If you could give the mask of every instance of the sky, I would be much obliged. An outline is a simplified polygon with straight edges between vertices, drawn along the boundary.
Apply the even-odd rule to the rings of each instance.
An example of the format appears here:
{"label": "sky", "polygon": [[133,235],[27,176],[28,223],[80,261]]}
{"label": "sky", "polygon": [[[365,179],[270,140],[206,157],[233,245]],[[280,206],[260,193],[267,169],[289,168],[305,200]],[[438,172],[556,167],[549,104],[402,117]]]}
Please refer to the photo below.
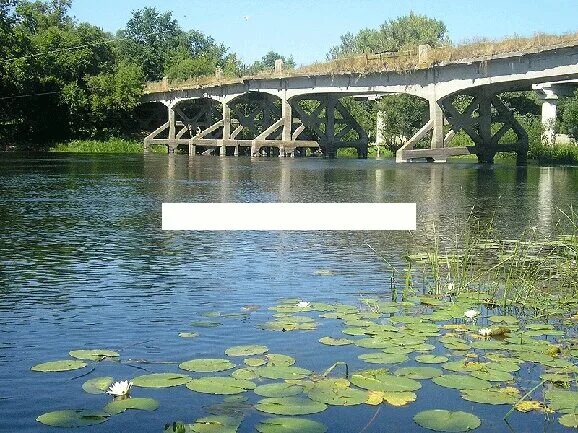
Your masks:
{"label": "sky", "polygon": [[237,54],[245,62],[253,62],[271,50],[285,56],[292,55],[298,65],[322,61],[331,47],[339,44],[341,35],[348,32],[354,33],[364,28],[378,28],[382,23],[413,12],[442,20],[447,26],[450,39],[454,42],[462,42],[483,37],[495,39],[516,34],[524,36],[542,32],[559,34],[578,31],[578,0],[161,0],[73,0],[71,14],[81,21],[87,21],[111,32],[122,29],[131,16],[131,11],[147,6],[155,7],[160,11],[171,11],[184,30],[197,29],[210,36]]}

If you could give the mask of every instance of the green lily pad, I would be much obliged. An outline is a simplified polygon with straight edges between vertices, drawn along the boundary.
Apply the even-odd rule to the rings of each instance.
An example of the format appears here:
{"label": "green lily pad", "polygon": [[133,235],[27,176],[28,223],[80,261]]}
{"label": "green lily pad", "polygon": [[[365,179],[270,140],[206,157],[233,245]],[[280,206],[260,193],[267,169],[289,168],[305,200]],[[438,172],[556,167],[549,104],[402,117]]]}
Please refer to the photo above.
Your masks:
{"label": "green lily pad", "polygon": [[210,416],[198,419],[192,424],[175,423],[167,425],[164,431],[166,433],[173,433],[177,432],[182,433],[236,433],[242,421],[242,417],[222,415],[217,415],[215,416]]}
{"label": "green lily pad", "polygon": [[562,425],[566,427],[573,428],[578,428],[578,414],[566,414],[559,418],[559,423]]}
{"label": "green lily pad", "polygon": [[217,321],[195,321],[191,323],[191,326],[201,328],[212,328],[217,327],[221,325],[221,323]]}
{"label": "green lily pad", "polygon": [[285,380],[294,379],[301,379],[310,375],[313,373],[309,370],[302,368],[290,366],[281,366],[271,367],[267,366],[265,367],[260,367],[255,370],[257,374],[261,377],[271,379],[281,379]]}
{"label": "green lily pad", "polygon": [[324,433],[327,431],[327,427],[323,424],[315,421],[299,418],[289,417],[280,417],[278,418],[274,418],[266,419],[257,424],[256,429],[259,433]]}
{"label": "green lily pad", "polygon": [[238,379],[247,380],[253,380],[258,378],[259,376],[257,373],[255,368],[250,367],[248,368],[242,368],[238,369],[231,373],[231,376]]}
{"label": "green lily pad", "polygon": [[106,392],[113,382],[113,377],[98,377],[86,381],[82,386],[84,391],[90,394],[103,394]]}
{"label": "green lily pad", "polygon": [[463,375],[457,375],[451,374],[449,375],[443,375],[439,377],[434,378],[433,382],[443,387],[448,388],[463,390],[468,389],[486,389],[491,388],[491,383],[485,380],[479,379],[474,377]]}
{"label": "green lily pad", "polygon": [[195,359],[179,364],[179,368],[187,371],[203,373],[215,372],[219,372],[229,370],[235,368],[235,364],[226,359]]}
{"label": "green lily pad", "polygon": [[512,316],[491,316],[490,318],[489,316],[489,321],[493,323],[516,324],[518,323],[518,319]]}
{"label": "green lily pad", "polygon": [[281,398],[266,398],[258,402],[255,406],[256,409],[262,412],[278,415],[287,415],[291,416],[298,415],[304,415],[322,412],[327,408],[326,404],[306,398],[290,397],[285,397]]}
{"label": "green lily pad", "polygon": [[549,407],[554,410],[560,412],[568,414],[578,413],[578,392],[575,391],[561,390],[554,388],[545,391],[544,395],[545,399],[549,401]]}
{"label": "green lily pad", "polygon": [[492,382],[503,382],[512,380],[515,378],[508,372],[490,369],[482,370],[471,372],[471,376]]}
{"label": "green lily pad", "polygon": [[134,386],[146,388],[167,388],[171,387],[184,385],[191,380],[190,376],[172,373],[158,373],[154,374],[143,375],[136,377],[131,381]]}
{"label": "green lily pad", "polygon": [[266,346],[260,345],[243,345],[241,346],[235,346],[228,349],[225,352],[226,355],[235,357],[242,356],[249,356],[260,355],[265,354],[269,350]]}
{"label": "green lily pad", "polygon": [[387,370],[368,370],[354,373],[351,377],[351,383],[361,388],[372,391],[393,392],[415,391],[421,388],[420,382],[409,378],[391,375]]}
{"label": "green lily pad", "polygon": [[318,341],[321,343],[325,345],[332,346],[343,346],[350,345],[354,342],[353,341],[345,338],[338,339],[338,338],[327,337],[323,337]]}
{"label": "green lily pad", "polygon": [[396,364],[406,362],[409,358],[404,354],[377,353],[371,354],[365,354],[358,356],[358,358],[368,363],[377,364]]}
{"label": "green lily pad", "polygon": [[243,393],[248,390],[252,390],[256,388],[256,384],[248,380],[239,379],[232,377],[205,377],[201,378],[193,379],[185,385],[187,388],[193,391],[201,393],[221,395],[231,395]]}
{"label": "green lily pad", "polygon": [[62,372],[80,369],[85,367],[88,365],[84,362],[79,360],[62,360],[58,361],[53,361],[39,364],[32,367],[31,370],[37,372]]}
{"label": "green lily pad", "polygon": [[482,404],[499,405],[512,405],[518,402],[520,398],[520,394],[509,393],[501,389],[489,388],[491,389],[470,389],[462,391],[462,398],[466,400]]}
{"label": "green lily pad", "polygon": [[349,387],[349,381],[342,379],[325,379],[315,383],[311,388],[307,390],[307,394],[312,400],[335,406],[352,406],[364,403],[368,397],[367,391],[363,391]]}
{"label": "green lily pad", "polygon": [[249,367],[258,367],[263,366],[267,364],[266,360],[262,358],[248,358],[243,360],[244,364],[248,366]]}
{"label": "green lily pad", "polygon": [[279,354],[268,354],[264,357],[267,359],[267,366],[272,367],[277,367],[290,366],[294,365],[296,361],[293,357],[287,355]]}
{"label": "green lily pad", "polygon": [[180,338],[190,339],[195,338],[199,336],[199,333],[193,332],[182,332],[178,334]]}
{"label": "green lily pad", "polygon": [[99,361],[108,358],[115,358],[121,356],[118,352],[110,350],[102,349],[94,349],[90,350],[78,350],[70,351],[69,354],[72,357],[81,360],[95,361]]}
{"label": "green lily pad", "polygon": [[60,411],[49,412],[42,415],[37,418],[37,421],[47,426],[66,428],[74,428],[100,424],[106,421],[108,417],[106,413],[97,411],[77,410],[64,410]]}
{"label": "green lily pad", "polygon": [[455,412],[444,410],[430,410],[421,412],[414,416],[414,421],[420,426],[433,431],[457,433],[464,432],[478,428],[481,424],[480,419],[475,415],[461,411]]}
{"label": "green lily pad", "polygon": [[290,397],[297,395],[303,392],[303,387],[298,385],[282,382],[284,383],[275,383],[259,386],[255,388],[254,393],[260,396],[265,397],[271,398]]}
{"label": "green lily pad", "polygon": [[115,400],[109,403],[105,406],[104,411],[113,415],[119,414],[129,409],[137,410],[152,411],[156,410],[159,406],[159,402],[151,398],[126,398],[128,399]]}
{"label": "green lily pad", "polygon": [[444,356],[430,355],[421,355],[415,357],[415,360],[420,363],[429,364],[442,364],[448,361],[448,358]]}
{"label": "green lily pad", "polygon": [[443,373],[441,369],[432,367],[405,367],[397,370],[393,373],[397,376],[409,377],[407,378],[418,380],[430,379],[441,376]]}

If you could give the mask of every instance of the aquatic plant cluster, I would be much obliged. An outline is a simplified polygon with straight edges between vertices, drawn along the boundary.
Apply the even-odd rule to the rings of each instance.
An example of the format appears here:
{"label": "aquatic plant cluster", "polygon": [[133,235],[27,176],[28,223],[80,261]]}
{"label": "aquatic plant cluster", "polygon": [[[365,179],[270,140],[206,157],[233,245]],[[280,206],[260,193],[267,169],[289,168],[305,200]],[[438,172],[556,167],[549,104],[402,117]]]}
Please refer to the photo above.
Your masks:
{"label": "aquatic plant cluster", "polygon": [[[351,406],[368,405],[393,411],[418,401],[423,383],[430,381],[448,393],[459,391],[462,399],[474,403],[472,412],[453,411],[439,399],[440,408],[412,413],[413,421],[422,428],[444,432],[465,432],[482,426],[485,421],[474,409],[480,405],[504,405],[504,419],[514,412],[542,412],[566,427],[578,427],[578,393],[575,380],[578,340],[568,330],[575,329],[578,318],[573,308],[560,304],[556,314],[547,318],[530,316],[517,310],[488,303],[482,293],[464,290],[451,297],[432,294],[406,296],[405,300],[385,300],[381,298],[361,298],[355,305],[324,303],[287,298],[271,308],[272,319],[259,325],[262,329],[283,333],[312,331],[330,322],[341,334],[322,337],[317,344],[323,347],[339,346],[343,350],[333,366],[324,371],[321,365],[316,372],[299,366],[298,360],[288,355],[271,353],[264,341],[251,345],[234,346],[212,358],[192,359],[179,363],[177,371],[141,375],[130,378],[91,377],[81,387],[89,394],[111,394],[111,399],[102,409],[74,409],[44,413],[37,418],[40,423],[56,427],[78,427],[103,423],[108,419],[129,410],[155,411],[160,403],[146,395],[148,389],[184,387],[197,394],[223,395],[223,403],[206,407],[207,415],[194,421],[175,421],[163,427],[165,432],[196,432],[235,433],[247,419],[247,415],[256,411],[264,415],[254,427],[260,433],[278,433],[289,432],[322,433],[328,430],[323,423],[303,416],[320,413],[333,406],[345,411]],[[122,362],[122,356],[115,350],[71,350],[69,359],[47,362],[31,367],[36,372],[59,372],[85,368],[91,363]],[[531,365],[536,373],[530,381],[521,372]],[[219,326],[219,322],[197,322],[196,327]],[[361,360],[367,367],[353,371],[349,365],[359,365]],[[195,338],[198,333],[187,333],[186,338]],[[257,307],[244,309],[248,314]]]}

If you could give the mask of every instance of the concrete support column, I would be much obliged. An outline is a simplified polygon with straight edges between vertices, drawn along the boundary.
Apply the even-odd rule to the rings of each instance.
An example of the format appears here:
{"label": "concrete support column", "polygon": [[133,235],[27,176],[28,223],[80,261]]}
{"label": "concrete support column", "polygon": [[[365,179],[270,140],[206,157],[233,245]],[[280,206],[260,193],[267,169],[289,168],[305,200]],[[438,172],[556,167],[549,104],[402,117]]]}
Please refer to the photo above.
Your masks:
{"label": "concrete support column", "polygon": [[430,119],[433,120],[433,130],[431,145],[431,149],[439,149],[444,147],[444,140],[445,136],[443,126],[444,128],[444,116],[443,111],[439,103],[435,99],[429,100],[430,112]]}
{"label": "concrete support column", "polygon": [[171,154],[175,152],[176,128],[176,115],[174,105],[168,105],[168,118],[169,126],[168,143],[167,147],[168,149],[168,153]]}
{"label": "concrete support column", "polygon": [[[226,156],[226,141],[230,140],[231,134],[231,110],[229,106],[225,101],[222,105],[223,107],[223,141],[221,147],[220,154],[221,158]],[[236,153],[238,156],[238,147]]]}
{"label": "concrete support column", "polygon": [[325,131],[327,139],[326,148],[326,153],[325,157],[330,158],[337,158],[337,150],[335,147],[335,111],[336,99],[331,95],[326,98],[326,131]]}
{"label": "concrete support column", "polygon": [[293,121],[292,108],[289,102],[286,98],[282,98],[282,118],[284,122],[283,124],[282,137],[282,141],[291,141],[292,135],[292,127]]}
{"label": "concrete support column", "polygon": [[189,144],[189,156],[191,157],[196,155],[196,145],[192,144]]}
{"label": "concrete support column", "polygon": [[378,111],[377,114],[376,136],[376,146],[384,146],[385,144],[385,139],[383,129],[384,131],[385,123],[385,115],[383,111]]}
{"label": "concrete support column", "polygon": [[552,97],[543,99],[542,110],[542,122],[544,129],[544,140],[550,145],[554,145],[556,140],[556,133],[555,129],[557,118],[557,109],[558,99],[557,95]]}

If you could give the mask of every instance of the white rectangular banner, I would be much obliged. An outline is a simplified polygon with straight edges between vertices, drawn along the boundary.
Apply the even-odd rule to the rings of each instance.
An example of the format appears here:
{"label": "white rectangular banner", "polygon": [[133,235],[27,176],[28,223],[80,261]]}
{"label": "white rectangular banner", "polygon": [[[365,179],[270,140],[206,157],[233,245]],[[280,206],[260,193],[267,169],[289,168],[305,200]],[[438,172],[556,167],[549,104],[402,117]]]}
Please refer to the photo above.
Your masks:
{"label": "white rectangular banner", "polygon": [[416,231],[416,204],[362,203],[165,203],[162,207],[162,229],[169,231],[395,231]]}

